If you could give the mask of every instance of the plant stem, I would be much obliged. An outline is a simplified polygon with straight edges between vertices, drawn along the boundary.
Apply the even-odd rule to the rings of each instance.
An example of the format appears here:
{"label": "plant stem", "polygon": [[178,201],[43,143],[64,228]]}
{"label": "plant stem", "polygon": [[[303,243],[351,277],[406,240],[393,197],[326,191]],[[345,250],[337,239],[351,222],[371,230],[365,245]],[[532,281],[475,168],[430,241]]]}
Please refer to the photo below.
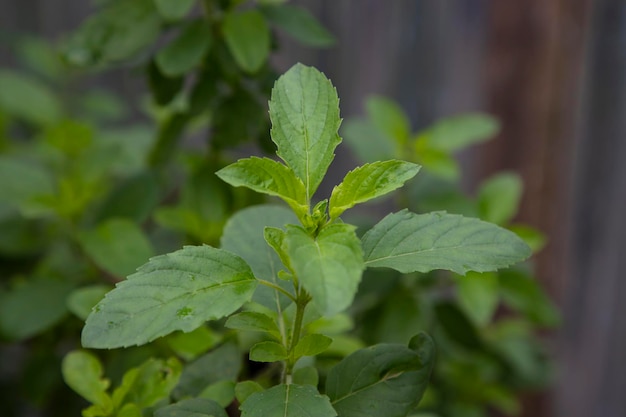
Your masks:
{"label": "plant stem", "polygon": [[261,284],[271,288],[278,291],[282,293],[288,297],[293,301],[297,303],[297,299],[290,293],[281,287],[269,281],[264,280],[260,279],[257,278],[257,281]]}
{"label": "plant stem", "polygon": [[302,290],[298,292],[297,300],[295,301],[296,305],[296,313],[292,330],[292,336],[289,343],[288,351],[289,355],[285,364],[285,371],[283,377],[283,382],[289,385],[292,381],[292,376],[293,368],[297,360],[294,354],[295,348],[300,339],[302,329],[304,314],[307,305],[311,299],[310,295],[306,291]]}

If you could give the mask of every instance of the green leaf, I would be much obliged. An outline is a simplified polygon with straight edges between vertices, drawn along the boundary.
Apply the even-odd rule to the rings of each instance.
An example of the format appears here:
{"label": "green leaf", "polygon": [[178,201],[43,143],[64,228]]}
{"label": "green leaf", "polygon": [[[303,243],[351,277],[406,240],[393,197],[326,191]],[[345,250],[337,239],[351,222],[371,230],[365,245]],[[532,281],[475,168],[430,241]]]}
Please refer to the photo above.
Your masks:
{"label": "green leaf", "polygon": [[48,87],[37,80],[15,72],[0,70],[0,108],[10,115],[36,125],[49,125],[59,120],[62,115],[62,104],[53,94]]}
{"label": "green leaf", "polygon": [[266,18],[272,23],[305,45],[316,47],[328,47],[333,45],[336,41],[333,35],[317,21],[317,19],[307,10],[301,7],[287,4],[263,7],[262,6],[261,11]]}
{"label": "green leaf", "polygon": [[303,182],[295,176],[293,171],[288,167],[276,161],[266,158],[250,157],[252,158],[241,159],[217,172],[216,175],[226,182],[235,187],[242,186],[249,188],[255,191],[279,197],[289,204],[296,213],[301,214],[308,212],[308,205],[305,188]]}
{"label": "green leaf", "polygon": [[267,390],[250,395],[240,408],[242,412],[241,417],[336,417],[337,415],[326,396],[319,394],[316,388],[309,385],[283,384],[272,387]]}
{"label": "green leaf", "polygon": [[97,222],[113,218],[125,218],[133,221],[136,223],[142,223],[147,219],[159,202],[160,194],[159,184],[155,175],[150,172],[141,172],[126,179],[117,186],[107,195],[102,204],[97,211],[96,218]]}
{"label": "green leaf", "polygon": [[547,240],[545,235],[540,231],[532,227],[525,225],[517,224],[506,227],[520,237],[531,248],[533,252],[537,252],[541,250],[545,245]]}
{"label": "green leaf", "polygon": [[229,49],[239,66],[245,71],[251,73],[255,73],[261,68],[268,58],[270,50],[270,30],[263,15],[260,12],[253,10],[241,12],[230,12],[224,17],[222,28],[225,41]]}
{"label": "green leaf", "polygon": [[140,409],[140,410],[154,405],[160,401],[169,397],[170,393],[178,382],[181,375],[182,367],[181,363],[175,358],[171,358],[165,360],[150,358],[139,366],[131,369],[124,374],[121,385],[113,391],[113,400],[114,406],[117,410],[123,404],[132,404]]}
{"label": "green leaf", "polygon": [[322,314],[329,315],[338,313],[350,306],[354,297],[363,272],[363,260],[360,242],[354,231],[356,227],[346,224],[338,223],[329,225],[323,228],[315,239],[308,234],[304,229],[296,226],[288,226],[285,242],[286,250],[290,257],[293,269],[300,282],[311,295],[314,303]]}
{"label": "green leaf", "polygon": [[288,357],[288,353],[283,345],[279,343],[270,341],[265,341],[255,344],[250,350],[250,360],[257,362],[274,362],[283,360]]}
{"label": "green leaf", "polygon": [[2,197],[2,201],[19,209],[24,214],[28,214],[30,208],[37,200],[43,196],[52,195],[55,190],[52,174],[42,167],[34,163],[4,156],[0,158],[0,194]]}
{"label": "green leaf", "polygon": [[46,280],[38,280],[25,283],[5,293],[0,293],[0,333],[13,340],[23,340],[38,334],[50,328],[60,321],[67,312],[66,301],[67,294],[72,290],[72,283]]}
{"label": "green leaf", "polygon": [[297,344],[294,350],[294,354],[296,358],[307,356],[314,356],[319,354],[326,350],[332,343],[333,339],[327,336],[320,334],[308,334],[300,339]]}
{"label": "green leaf", "polygon": [[69,63],[79,66],[91,66],[114,63],[128,59],[135,56],[154,41],[160,34],[161,18],[156,11],[154,0],[114,0],[107,1],[104,7],[96,14],[85,21],[77,31],[65,42],[64,49],[65,58]]}
{"label": "green leaf", "polygon": [[434,362],[434,345],[430,337],[422,333],[410,340],[409,347],[397,344],[380,344],[359,350],[344,359],[329,371],[326,386],[326,391],[332,402],[333,406],[341,417],[404,417],[418,404],[426,388]]}
{"label": "green leaf", "polygon": [[317,388],[319,381],[319,377],[317,369],[313,366],[307,366],[300,368],[296,369],[293,373],[293,383],[300,385],[310,385]]}
{"label": "green leaf", "polygon": [[205,388],[220,381],[228,380],[235,381],[241,369],[241,364],[242,360],[240,351],[236,344],[229,342],[195,360],[186,366],[178,384],[173,393],[174,398],[179,399],[190,396],[194,397],[199,395]]}
{"label": "green leaf", "polygon": [[485,326],[490,322],[498,305],[499,299],[499,291],[498,276],[493,273],[481,273],[469,272],[464,276],[456,276],[458,298],[460,306],[464,311],[473,321],[476,325]]}
{"label": "green leaf", "polygon": [[513,233],[492,224],[475,219],[438,212],[419,215],[404,210],[387,216],[365,234],[362,240],[366,267],[389,267],[403,273],[416,272],[426,272],[437,269],[446,269],[463,275],[468,271],[485,272],[503,268],[526,259],[531,253],[527,245]]}
{"label": "green leaf", "polygon": [[443,301],[437,303],[434,308],[435,314],[438,322],[448,337],[452,340],[465,348],[479,350],[483,344],[477,329],[469,319],[460,309],[457,304],[451,302]]}
{"label": "green leaf", "polygon": [[154,0],[157,10],[162,17],[168,20],[179,20],[186,16],[191,10],[194,5],[195,0]]}
{"label": "green leaf", "polygon": [[341,135],[354,152],[361,162],[376,162],[382,160],[388,160],[396,157],[396,150],[392,139],[378,131],[370,120],[349,119],[341,125]]}
{"label": "green leaf", "polygon": [[203,390],[199,395],[200,398],[205,398],[214,401],[222,407],[227,407],[235,398],[235,382],[230,380],[223,380],[210,385]]}
{"label": "green leaf", "polygon": [[276,81],[269,105],[272,124],[271,135],[278,148],[278,154],[304,183],[307,193],[307,202],[311,198],[321,181],[334,157],[334,150],[341,140],[337,133],[341,120],[339,114],[338,96],[331,82],[320,72],[314,68],[296,64]]}
{"label": "green leaf", "polygon": [[460,175],[460,169],[458,164],[452,155],[449,154],[440,150],[434,149],[426,148],[418,151],[417,155],[417,159],[426,171],[440,178],[450,181],[457,181]]}
{"label": "green leaf", "polygon": [[333,189],[330,200],[330,215],[331,219],[337,218],[346,210],[357,204],[382,196],[400,187],[407,181],[416,175],[420,168],[418,165],[409,162],[394,160],[371,163],[357,168],[347,174],[342,183]]}
{"label": "green leaf", "polygon": [[111,398],[106,392],[110,384],[109,380],[103,378],[103,370],[102,365],[96,356],[90,353],[83,351],[72,351],[63,358],[62,365],[62,370],[63,378],[67,385],[84,398],[95,405],[99,406],[109,414],[113,411],[113,404]]}
{"label": "green leaf", "polygon": [[157,53],[156,58],[156,63],[164,74],[171,77],[181,76],[190,71],[200,63],[210,47],[212,42],[212,36],[211,27],[207,21],[203,19],[199,19],[188,22],[182,29],[180,33],[176,38]]}
{"label": "green leaf", "polygon": [[150,91],[154,101],[159,106],[166,106],[174,100],[184,87],[185,80],[184,76],[172,77],[166,76],[161,70],[155,59],[151,59],[146,69],[147,80]]}
{"label": "green leaf", "polygon": [[206,246],[188,246],[178,251],[153,258],[125,281],[123,281],[98,304],[87,320],[82,336],[83,346],[94,348],[113,348],[144,344],[177,330],[192,331],[206,321],[220,318],[229,315],[250,299],[257,283],[248,265],[239,257],[227,251]]}
{"label": "green leaf", "polygon": [[84,231],[79,234],[79,241],[85,251],[94,261],[97,265],[115,275],[121,277],[125,276],[133,272],[147,259],[154,254],[151,244],[141,229],[133,222],[129,220],[112,218],[102,223],[94,230]]}
{"label": "green leaf", "polygon": [[168,346],[179,356],[188,361],[194,359],[219,343],[222,339],[221,335],[217,334],[206,326],[202,326],[188,333],[180,332],[176,332],[168,336],[166,339]]}
{"label": "green leaf", "polygon": [[181,401],[156,410],[154,416],[157,417],[228,417],[228,415],[222,407],[213,400],[202,398],[193,398]]}
{"label": "green leaf", "polygon": [[92,309],[98,302],[104,298],[105,294],[112,290],[112,287],[108,285],[92,285],[85,287],[79,288],[72,291],[67,298],[67,306],[70,311],[82,320],[86,320]]}
{"label": "green leaf", "polygon": [[506,305],[522,313],[532,322],[541,326],[552,327],[558,325],[560,321],[559,312],[545,293],[538,281],[520,271],[514,270],[505,270],[500,273],[500,286],[501,294]]}
{"label": "green leaf", "polygon": [[425,142],[428,148],[441,151],[448,153],[459,150],[471,145],[486,141],[494,136],[498,133],[500,126],[497,120],[491,116],[484,114],[475,114],[469,113],[445,118],[438,121],[426,130],[420,133],[417,140]]}
{"label": "green leaf", "polygon": [[[291,283],[278,279],[278,272],[284,268],[279,257],[266,242],[264,238],[264,227],[281,227],[286,223],[293,223],[298,222],[292,211],[285,207],[268,205],[258,205],[239,211],[228,220],[221,239],[221,247],[240,256],[249,264],[256,277],[273,283],[289,290],[293,288]],[[258,287],[254,295],[253,300],[273,310],[280,310],[290,304],[291,300],[276,290],[263,285]],[[258,219],[263,219],[262,223]]]}
{"label": "green leaf", "polygon": [[404,145],[407,141],[410,133],[410,123],[406,115],[400,106],[394,102],[382,96],[371,96],[367,98],[366,105],[367,112],[369,117],[373,123],[374,127],[391,139],[400,147]]}
{"label": "green leaf", "polygon": [[263,387],[255,381],[249,381],[243,381],[236,384],[235,389],[235,395],[237,400],[241,403],[245,402],[248,397],[254,393],[263,391]]}
{"label": "green leaf", "polygon": [[259,331],[266,332],[280,339],[280,332],[274,320],[270,317],[260,312],[247,311],[236,314],[230,317],[225,324],[225,327],[238,330],[251,331]]}
{"label": "green leaf", "polygon": [[522,193],[523,184],[519,176],[512,173],[500,173],[495,176],[490,178],[481,185],[478,196],[479,214],[481,219],[490,222],[503,225],[509,222],[517,212]]}

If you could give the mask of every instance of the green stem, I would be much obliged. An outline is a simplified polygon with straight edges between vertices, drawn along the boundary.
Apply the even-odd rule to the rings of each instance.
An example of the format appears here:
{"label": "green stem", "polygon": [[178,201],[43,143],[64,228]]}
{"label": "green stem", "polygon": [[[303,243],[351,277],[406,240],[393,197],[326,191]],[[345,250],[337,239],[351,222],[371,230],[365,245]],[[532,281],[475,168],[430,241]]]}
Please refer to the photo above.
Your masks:
{"label": "green stem", "polygon": [[311,299],[309,295],[306,291],[302,290],[298,292],[298,296],[296,302],[296,313],[292,330],[292,336],[289,344],[288,351],[289,355],[285,364],[285,371],[283,377],[283,382],[289,385],[292,381],[293,368],[298,358],[296,358],[294,354],[295,348],[299,342],[302,331],[304,314],[307,305]]}
{"label": "green stem", "polygon": [[271,288],[278,291],[282,293],[288,297],[293,301],[297,303],[297,299],[290,293],[281,287],[273,283],[272,282],[257,278],[257,281],[261,284]]}

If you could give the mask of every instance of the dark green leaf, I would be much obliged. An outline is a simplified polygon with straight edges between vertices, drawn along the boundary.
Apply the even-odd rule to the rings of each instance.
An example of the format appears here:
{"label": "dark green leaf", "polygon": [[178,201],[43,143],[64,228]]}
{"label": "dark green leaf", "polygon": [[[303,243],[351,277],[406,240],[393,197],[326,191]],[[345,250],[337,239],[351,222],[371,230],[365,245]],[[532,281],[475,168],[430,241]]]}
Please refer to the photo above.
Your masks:
{"label": "dark green leaf", "polygon": [[316,368],[312,366],[308,366],[296,369],[293,373],[293,383],[300,385],[310,385],[316,388],[319,382],[319,377],[318,372]]}
{"label": "dark green leaf", "polygon": [[338,97],[335,89],[329,80],[320,72],[314,68],[296,64],[277,80],[272,92],[270,103],[270,117],[272,121],[271,135],[278,148],[278,154],[304,183],[307,191],[307,202],[313,196],[334,157],[334,150],[341,140],[337,133],[340,123]]}
{"label": "dark green leaf", "polygon": [[500,173],[495,176],[490,178],[481,185],[479,192],[478,199],[480,218],[486,221],[502,225],[507,224],[517,212],[522,193],[523,184],[519,176],[512,173]]}
{"label": "dark green leaf", "polygon": [[226,407],[234,401],[235,397],[235,391],[234,391],[236,383],[230,380],[223,380],[210,385],[203,390],[199,395],[200,398],[205,398],[214,401],[222,407]]}
{"label": "dark green leaf", "polygon": [[235,387],[235,391],[236,399],[241,403],[245,402],[248,397],[254,393],[263,391],[263,387],[254,381],[244,381],[237,383]]}
{"label": "dark green leaf", "polygon": [[279,343],[270,341],[265,341],[255,344],[250,350],[250,360],[258,362],[274,362],[283,360],[288,357],[288,353],[283,345]]}
{"label": "dark green leaf", "polygon": [[255,393],[249,396],[240,408],[242,412],[241,417],[336,417],[337,414],[331,405],[327,397],[319,394],[315,388],[309,385],[283,384],[272,387],[265,391]]}
{"label": "dark green leaf", "polygon": [[67,312],[66,303],[66,298],[72,287],[71,283],[64,282],[39,280],[27,282],[7,292],[0,295],[0,332],[10,339],[17,340],[26,339],[46,330],[60,321]]}
{"label": "dark green leaf", "polygon": [[228,380],[232,381],[236,380],[241,368],[241,355],[237,346],[233,342],[225,344],[197,359],[186,366],[180,380],[179,384],[174,391],[174,397],[178,399],[189,396],[197,396],[207,387],[220,381]]}
{"label": "dark green leaf", "polygon": [[333,189],[329,204],[330,208],[329,212],[331,219],[337,218],[346,210],[357,204],[379,197],[401,187],[404,183],[417,174],[420,167],[412,163],[394,160],[371,163],[357,168],[349,172],[345,177],[342,183]]}
{"label": "dark green leaf", "polygon": [[389,267],[404,273],[419,271],[426,272],[436,269],[447,269],[463,275],[468,271],[484,272],[506,267],[527,258],[531,253],[527,245],[513,233],[492,224],[475,219],[438,212],[419,215],[404,210],[394,214],[390,214],[364,235],[363,242],[366,265],[370,267]]}
{"label": "dark green leaf", "polygon": [[[230,218],[225,227],[221,240],[221,247],[242,257],[251,267],[256,277],[283,286],[288,290],[291,286],[288,282],[278,279],[278,272],[284,268],[279,257],[266,242],[264,238],[264,227],[269,226],[281,227],[286,223],[294,223],[298,220],[287,207],[264,205],[260,205],[241,210]],[[292,301],[277,291],[265,286],[259,286],[255,292],[253,300],[273,310],[280,309],[286,306]],[[263,219],[262,223],[258,219]]]}
{"label": "dark green leaf", "polygon": [[270,33],[269,28],[263,16],[260,12],[253,10],[239,12],[229,12],[224,19],[222,28],[225,40],[228,47],[238,64],[244,71],[252,73],[256,72],[261,68],[268,58],[270,50]]}
{"label": "dark green leaf", "polygon": [[144,344],[177,330],[192,331],[206,321],[220,318],[229,315],[250,299],[257,283],[248,265],[239,257],[226,251],[206,246],[187,246],[181,250],[153,258],[135,273],[122,282],[99,303],[87,320],[82,336],[83,346],[95,348],[112,348]]}
{"label": "dark green leaf", "polygon": [[354,231],[356,227],[346,224],[339,223],[326,226],[320,232],[316,238],[312,238],[304,229],[296,226],[288,226],[285,242],[285,248],[291,260],[292,267],[300,282],[313,298],[313,302],[318,308],[322,314],[331,315],[340,312],[350,306],[360,281],[363,268],[362,252],[359,240]]}
{"label": "dark green leaf", "polygon": [[198,19],[187,23],[176,38],[157,53],[156,58],[156,62],[163,74],[172,77],[181,76],[187,73],[199,64],[211,45],[212,41],[212,34],[210,25],[205,19]]}
{"label": "dark green leaf", "polygon": [[225,327],[238,330],[251,331],[257,331],[266,332],[279,339],[280,339],[280,332],[274,320],[270,317],[260,312],[247,311],[236,314],[230,317],[225,324]]}
{"label": "dark green leaf", "polygon": [[3,202],[20,209],[23,214],[27,214],[33,203],[43,196],[48,196],[54,193],[55,187],[51,174],[39,165],[4,156],[0,158],[0,192]]}
{"label": "dark green leaf", "polygon": [[123,277],[133,272],[147,259],[154,254],[151,244],[141,229],[131,220],[113,218],[106,221],[93,230],[89,231],[84,231],[79,234],[79,240],[84,250],[94,261],[97,265],[118,277]]}
{"label": "dark green leaf", "polygon": [[185,80],[183,76],[173,77],[169,77],[162,73],[155,60],[151,60],[148,65],[147,70],[148,84],[155,103],[160,106],[164,106],[172,102],[179,92],[183,89]]}
{"label": "dark green leaf", "polygon": [[188,14],[192,8],[196,0],[154,0],[157,9],[160,15],[164,18],[168,20],[180,20]]}
{"label": "dark green leaf", "polygon": [[261,11],[269,21],[305,45],[316,47],[328,47],[334,44],[336,40],[332,34],[318,22],[312,14],[302,7],[292,5],[282,4],[281,5],[262,7]]}
{"label": "dark green leaf", "polygon": [[483,344],[476,328],[463,313],[456,304],[449,302],[440,302],[435,305],[435,312],[437,320],[450,339],[463,346],[469,349],[479,349]]}
{"label": "dark green leaf", "polygon": [[143,172],[127,178],[113,189],[108,195],[98,210],[95,221],[100,222],[113,218],[123,218],[131,220],[137,223],[141,223],[145,221],[159,202],[160,192],[159,184],[154,174],[149,172]]}
{"label": "dark green leaf", "polygon": [[434,362],[434,345],[429,336],[420,333],[412,339],[408,347],[397,344],[380,344],[356,351],[330,370],[326,384],[326,390],[334,407],[341,417],[404,417],[418,404],[426,388]]}
{"label": "dark green leaf", "polygon": [[550,327],[557,325],[560,320],[558,311],[535,279],[519,271],[513,270],[507,270],[500,273],[500,289],[504,302],[509,306],[519,311],[527,317],[533,322],[540,325]]}
{"label": "dark green leaf", "polygon": [[59,120],[62,114],[62,107],[61,103],[45,85],[35,79],[10,71],[2,70],[0,73],[0,109],[10,115],[24,120],[37,125],[49,125]]}
{"label": "dark green leaf", "polygon": [[113,412],[113,405],[111,397],[106,392],[110,384],[109,380],[103,378],[103,369],[99,359],[90,353],[83,351],[72,351],[65,356],[62,362],[62,372],[65,383],[81,396],[90,402],[99,406],[108,413]]}

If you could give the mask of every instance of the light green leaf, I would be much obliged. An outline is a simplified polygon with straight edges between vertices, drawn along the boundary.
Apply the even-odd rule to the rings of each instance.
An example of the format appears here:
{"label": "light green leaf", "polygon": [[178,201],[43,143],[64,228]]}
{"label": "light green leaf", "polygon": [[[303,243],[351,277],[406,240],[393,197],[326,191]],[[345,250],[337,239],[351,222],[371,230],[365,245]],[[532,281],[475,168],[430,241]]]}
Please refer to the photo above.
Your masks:
{"label": "light green leaf", "polygon": [[382,160],[387,160],[395,158],[397,153],[392,139],[378,131],[370,120],[349,119],[341,125],[341,135],[354,152],[361,162],[376,162]]}
{"label": "light green leaf", "polygon": [[491,116],[484,114],[474,113],[476,114],[469,113],[445,118],[438,121],[426,130],[419,133],[418,141],[423,142],[430,148],[448,153],[459,150],[471,145],[483,142],[491,138],[497,134],[500,128],[499,122]]}
{"label": "light green leaf", "polygon": [[97,265],[115,275],[121,277],[125,276],[133,272],[147,259],[155,253],[151,244],[141,229],[131,220],[113,218],[106,221],[93,230],[80,232],[79,241],[85,251],[94,261]]}
{"label": "light green leaf", "polygon": [[337,415],[326,396],[319,394],[316,388],[309,385],[283,384],[272,387],[267,390],[250,395],[240,408],[242,412],[241,417],[336,417]]}
{"label": "light green leaf", "polygon": [[456,276],[457,288],[457,292],[460,306],[468,316],[472,319],[474,323],[480,326],[485,326],[490,322],[498,305],[499,299],[499,291],[498,276],[494,273],[483,273],[469,272],[464,276]]}
{"label": "light green leaf", "polygon": [[249,267],[241,258],[227,251],[206,246],[188,246],[178,251],[153,258],[125,281],[123,281],[98,304],[88,318],[82,334],[82,346],[94,348],[113,348],[144,344],[177,330],[192,331],[206,321],[220,318],[229,315],[250,299],[257,284]]}
{"label": "light green leaf", "polygon": [[328,47],[334,44],[336,40],[332,34],[318,22],[316,18],[307,10],[301,7],[286,4],[282,5],[263,7],[260,10],[269,21],[305,45],[316,47]]}
{"label": "light green leaf", "polygon": [[67,308],[74,314],[82,320],[86,320],[92,309],[98,302],[104,298],[105,294],[112,290],[112,287],[108,285],[92,285],[85,287],[79,288],[72,291],[67,298]]}
{"label": "light green leaf", "polygon": [[154,405],[160,401],[169,398],[170,393],[178,382],[181,375],[182,367],[181,363],[175,358],[171,358],[165,360],[150,358],[139,366],[131,369],[124,374],[121,385],[113,391],[113,404],[116,409],[120,408],[123,404],[132,404],[140,409],[140,410]]}
{"label": "light green leaf", "polygon": [[382,196],[400,187],[407,181],[416,175],[420,168],[418,165],[408,162],[396,160],[390,160],[371,163],[357,168],[347,174],[342,183],[335,187],[332,192],[330,200],[330,215],[331,219],[337,218],[346,210],[357,204]]}
{"label": "light green leaf", "polygon": [[237,64],[245,71],[252,73],[256,72],[261,68],[268,58],[270,50],[270,30],[263,15],[260,12],[253,10],[241,12],[231,12],[226,15],[224,19],[222,28],[225,41]]}
{"label": "light green leaf", "polygon": [[33,79],[15,72],[3,70],[0,73],[0,108],[10,115],[24,120],[37,125],[49,125],[59,120],[62,115],[62,104],[45,85],[35,79]]}
{"label": "light green leaf", "polygon": [[194,397],[199,395],[205,388],[220,381],[228,380],[235,381],[241,369],[242,358],[238,347],[234,342],[229,342],[206,354],[192,362],[186,366],[178,384],[173,393],[174,398],[179,399],[190,396]]}
{"label": "light green leaf", "polygon": [[368,115],[376,129],[377,129],[391,139],[400,147],[406,143],[410,134],[410,123],[406,115],[400,106],[394,102],[382,96],[369,96],[366,102],[366,108]]}
{"label": "light green leaf", "polygon": [[270,341],[265,341],[255,344],[250,350],[250,360],[257,362],[274,362],[283,360],[288,357],[288,353],[285,348],[282,344]]}
{"label": "light green leaf", "polygon": [[255,381],[247,380],[249,381],[243,381],[236,384],[235,389],[235,395],[237,400],[241,403],[245,402],[248,397],[254,393],[263,391],[263,387]]}
{"label": "light green leaf", "polygon": [[187,399],[156,410],[154,416],[157,417],[228,417],[228,415],[222,407],[213,400],[202,398],[194,398],[190,399]]}
{"label": "light green leaf", "polygon": [[360,242],[354,231],[356,227],[346,224],[339,223],[329,225],[323,228],[314,240],[305,230],[296,226],[288,226],[285,242],[286,250],[291,260],[292,266],[300,282],[311,295],[314,303],[322,314],[329,315],[338,313],[350,306],[360,281],[363,269],[363,257]]}
{"label": "light green leaf", "polygon": [[63,378],[67,385],[84,398],[95,405],[99,406],[108,414],[113,411],[113,404],[111,398],[106,392],[110,384],[109,380],[103,378],[103,370],[102,365],[96,356],[90,353],[83,351],[72,351],[63,358],[62,365],[62,370]]}
{"label": "light green leaf", "polygon": [[478,195],[479,214],[481,219],[490,222],[503,225],[509,222],[517,212],[523,189],[523,183],[518,175],[511,173],[500,173],[490,178],[481,185]]}
{"label": "light green leaf", "polygon": [[435,149],[425,148],[417,151],[417,160],[423,167],[425,171],[437,177],[450,181],[457,181],[460,175],[460,169],[458,164],[452,155],[443,151]]}
{"label": "light green leaf", "polygon": [[200,398],[205,398],[214,401],[222,407],[227,407],[235,398],[235,382],[231,380],[223,380],[210,385],[203,390],[199,395]]}
{"label": "light green leaf", "polygon": [[210,47],[212,42],[212,36],[211,27],[207,21],[203,19],[198,19],[187,23],[176,38],[157,53],[156,58],[156,62],[163,73],[168,76],[173,77],[184,75],[198,65]]}
{"label": "light green leaf", "polygon": [[226,182],[235,187],[242,186],[249,188],[255,191],[279,197],[289,204],[296,213],[302,215],[308,211],[308,205],[305,188],[303,182],[295,176],[294,172],[288,167],[276,161],[266,158],[250,157],[252,158],[241,159],[234,163],[218,171],[216,175]]}
{"label": "light green leaf", "polygon": [[25,283],[5,293],[0,293],[0,333],[12,340],[22,340],[33,336],[50,328],[62,319],[67,312],[66,301],[67,294],[72,290],[72,284],[67,282],[44,280],[38,280]]}
{"label": "light green leaf", "polygon": [[278,148],[278,154],[304,183],[307,194],[307,202],[313,196],[334,157],[334,150],[341,140],[337,133],[340,123],[338,97],[335,89],[329,80],[320,72],[314,68],[297,64],[278,79],[273,89],[269,105],[272,124],[271,135]]}
{"label": "light green leaf", "polygon": [[[281,227],[286,223],[296,223],[297,219],[291,210],[285,207],[268,205],[258,205],[239,211],[228,220],[221,239],[221,247],[240,256],[249,264],[256,277],[273,283],[289,290],[293,288],[291,283],[278,279],[278,272],[284,268],[279,257],[266,242],[264,238],[264,227],[269,226]],[[254,294],[253,301],[257,302],[270,309],[279,311],[291,303],[290,299],[275,290],[263,285],[258,287]],[[263,219],[262,223],[258,219]]]}
{"label": "light green leaf", "polygon": [[168,346],[179,356],[188,361],[196,358],[201,354],[206,352],[211,348],[217,345],[222,340],[222,336],[205,326],[202,326],[188,333],[180,332],[176,332],[168,336],[166,339]]}
{"label": "light green leaf", "polygon": [[345,358],[330,370],[326,384],[326,391],[332,402],[333,406],[342,417],[404,417],[416,406],[425,391],[434,362],[434,344],[429,336],[422,333],[410,340],[409,347],[397,344],[381,344],[362,349]]}
{"label": "light green leaf", "polygon": [[157,10],[162,17],[168,20],[180,20],[188,14],[192,8],[196,0],[154,0]]}
{"label": "light green leaf", "polygon": [[320,334],[308,334],[300,339],[297,344],[294,350],[294,354],[297,358],[305,356],[314,356],[319,354],[326,350],[330,345],[332,343],[333,339],[327,336]]}
{"label": "light green leaf", "polygon": [[247,311],[236,314],[230,317],[225,324],[225,327],[238,330],[251,331],[259,331],[266,332],[280,339],[280,332],[274,320],[270,317],[260,312]]}
{"label": "light green leaf", "polygon": [[387,216],[365,234],[362,240],[365,256],[365,264],[369,267],[389,267],[403,273],[416,272],[426,272],[437,269],[446,269],[463,275],[468,271],[484,272],[506,267],[526,259],[531,253],[530,248],[513,233],[492,224],[475,219],[440,212],[418,215],[404,210]]}

